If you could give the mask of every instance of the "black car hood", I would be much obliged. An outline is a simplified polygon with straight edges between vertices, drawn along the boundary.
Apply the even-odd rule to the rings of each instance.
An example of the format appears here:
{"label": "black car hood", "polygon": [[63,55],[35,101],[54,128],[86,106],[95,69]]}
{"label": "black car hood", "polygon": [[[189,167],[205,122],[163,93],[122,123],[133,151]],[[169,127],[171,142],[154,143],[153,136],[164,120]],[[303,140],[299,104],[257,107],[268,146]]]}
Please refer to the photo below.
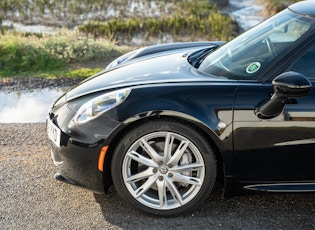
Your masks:
{"label": "black car hood", "polygon": [[[109,89],[115,89],[140,85],[162,83],[180,82],[203,81],[209,81],[209,77],[203,76],[197,73],[187,60],[187,54],[189,51],[180,49],[176,51],[168,52],[164,52],[156,54],[152,54],[140,59],[126,64],[99,74],[87,79],[69,91],[66,96],[68,101],[69,101],[82,96],[101,91],[105,91]],[[201,49],[200,47],[189,50],[192,51]]]}

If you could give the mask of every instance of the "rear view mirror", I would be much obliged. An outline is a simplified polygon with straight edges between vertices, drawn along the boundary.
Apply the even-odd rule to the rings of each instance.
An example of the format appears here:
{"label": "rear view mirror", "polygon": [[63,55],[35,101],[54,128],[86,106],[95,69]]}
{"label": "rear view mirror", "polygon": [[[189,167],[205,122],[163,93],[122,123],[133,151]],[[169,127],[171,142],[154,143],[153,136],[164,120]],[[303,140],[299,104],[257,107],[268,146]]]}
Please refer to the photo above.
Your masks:
{"label": "rear view mirror", "polygon": [[274,90],[276,94],[286,97],[290,98],[297,98],[307,96],[310,92],[312,84],[311,83],[304,75],[292,71],[290,72],[286,72],[280,75],[273,80],[272,85],[274,86]]}
{"label": "rear view mirror", "polygon": [[264,119],[269,119],[277,116],[283,111],[284,105],[289,101],[288,98],[299,98],[307,96],[310,92],[312,85],[310,81],[303,75],[299,73],[294,72],[286,72],[282,74],[275,78],[272,82],[274,89],[274,93],[270,99],[258,109],[256,113],[259,118]]}

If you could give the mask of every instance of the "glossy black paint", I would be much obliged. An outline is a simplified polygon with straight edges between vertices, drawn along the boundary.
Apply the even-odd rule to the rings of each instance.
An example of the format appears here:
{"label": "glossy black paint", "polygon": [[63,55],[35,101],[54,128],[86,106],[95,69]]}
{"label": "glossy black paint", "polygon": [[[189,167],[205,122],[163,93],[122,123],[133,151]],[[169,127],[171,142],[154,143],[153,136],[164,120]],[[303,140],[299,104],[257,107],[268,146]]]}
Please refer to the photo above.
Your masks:
{"label": "glossy black paint", "polygon": [[304,4],[298,3],[294,4],[288,7],[288,8],[296,13],[309,17],[315,18],[314,7],[314,1],[306,1],[302,3]]}
{"label": "glossy black paint", "polygon": [[[62,133],[60,149],[51,142],[52,158],[58,163],[57,170],[59,179],[91,190],[98,193],[104,193],[110,184],[110,176],[111,155],[122,135],[138,124],[154,119],[176,120],[193,125],[201,131],[214,149],[225,180],[225,195],[236,193],[240,188],[269,191],[315,191],[315,152],[315,93],[314,88],[315,76],[307,76],[309,80],[300,81],[293,78],[286,86],[278,75],[288,72],[292,63],[315,44],[314,22],[312,28],[306,37],[295,47],[273,63],[269,67],[257,80],[230,80],[206,74],[193,67],[188,59],[189,55],[202,49],[215,49],[223,43],[196,43],[180,45],[161,45],[145,49],[132,54],[113,66],[83,82],[61,97],[54,105],[49,114],[49,119],[61,129]],[[123,103],[93,120],[78,125],[73,119],[80,106],[91,99],[104,93],[129,86],[133,90]],[[294,87],[305,90],[306,84],[308,88],[304,94],[292,94],[283,100],[281,110],[271,116],[259,116],[259,109],[271,101],[277,87]],[[289,10],[314,18],[315,11],[309,7],[315,2],[310,0],[308,3],[296,3]],[[105,161],[104,172],[100,172],[97,167],[100,151],[103,146],[109,146]]]}
{"label": "glossy black paint", "polygon": [[315,181],[315,173],[313,161],[315,156],[313,150],[315,146],[314,138],[315,132],[314,119],[315,111],[314,102],[315,98],[314,89],[310,95],[304,98],[299,98],[292,102],[285,105],[284,110],[280,115],[272,119],[264,120],[257,117],[254,110],[261,102],[265,97],[266,101],[272,92],[272,87],[269,83],[262,86],[253,85],[241,86],[239,89],[236,97],[234,115],[234,148],[239,180],[247,184],[251,184],[267,182]]}
{"label": "glossy black paint", "polygon": [[310,82],[306,77],[301,74],[291,71],[290,72],[286,72],[280,75],[273,80],[272,83],[274,90],[273,94],[269,101],[262,105],[257,110],[257,114],[259,118],[264,119],[268,119],[273,118],[277,116],[282,112],[284,107],[286,103],[291,103],[290,98],[299,98],[307,96],[310,92],[312,84]]}

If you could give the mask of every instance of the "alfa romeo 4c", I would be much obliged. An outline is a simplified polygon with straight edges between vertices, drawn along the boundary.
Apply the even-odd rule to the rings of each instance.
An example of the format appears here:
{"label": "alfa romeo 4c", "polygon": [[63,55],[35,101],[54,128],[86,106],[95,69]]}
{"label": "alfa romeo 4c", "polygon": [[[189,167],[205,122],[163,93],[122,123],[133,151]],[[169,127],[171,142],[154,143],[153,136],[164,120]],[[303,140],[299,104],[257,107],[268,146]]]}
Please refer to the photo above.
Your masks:
{"label": "alfa romeo 4c", "polygon": [[89,78],[67,92],[55,102],[48,115],[47,128],[51,149],[51,156],[56,167],[55,179],[91,190],[96,193],[105,193],[112,184],[122,198],[136,208],[151,214],[169,216],[191,212],[209,197],[216,182],[222,182],[224,186],[224,195],[229,196],[245,190],[255,190],[275,192],[305,192],[315,191],[315,94],[314,90],[315,72],[315,0],[309,0],[296,3],[229,42],[198,42],[157,45],[135,50],[115,60],[103,71]]}

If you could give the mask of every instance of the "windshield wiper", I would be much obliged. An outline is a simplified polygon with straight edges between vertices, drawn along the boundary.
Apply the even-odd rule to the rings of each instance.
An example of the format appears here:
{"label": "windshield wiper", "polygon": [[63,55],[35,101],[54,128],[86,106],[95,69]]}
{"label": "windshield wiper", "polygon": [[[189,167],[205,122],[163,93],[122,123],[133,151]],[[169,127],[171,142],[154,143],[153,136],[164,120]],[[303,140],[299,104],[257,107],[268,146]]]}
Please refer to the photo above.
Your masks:
{"label": "windshield wiper", "polygon": [[193,66],[196,68],[199,68],[200,65],[207,55],[214,51],[217,47],[210,47],[212,48],[208,48],[200,50],[199,50],[191,54],[188,58],[188,62]]}

